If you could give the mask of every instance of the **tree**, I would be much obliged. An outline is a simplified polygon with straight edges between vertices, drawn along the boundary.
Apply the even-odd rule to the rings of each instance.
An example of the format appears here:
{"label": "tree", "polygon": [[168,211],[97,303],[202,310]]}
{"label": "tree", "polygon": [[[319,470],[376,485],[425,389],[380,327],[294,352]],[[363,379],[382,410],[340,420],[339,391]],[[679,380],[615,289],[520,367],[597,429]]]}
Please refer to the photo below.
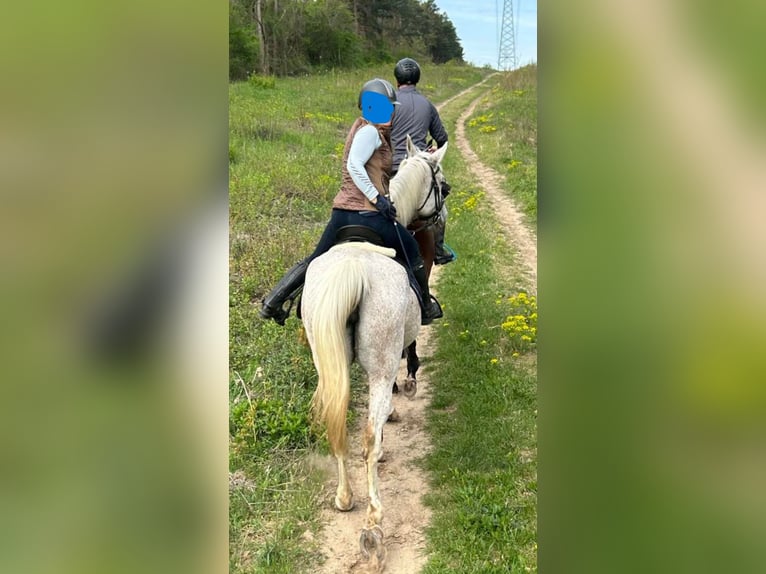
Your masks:
{"label": "tree", "polygon": [[306,17],[304,39],[304,48],[310,64],[323,67],[339,65],[352,66],[356,64],[360,50],[360,41],[354,32],[355,26],[353,15],[348,6],[343,0],[316,0],[306,6]]}
{"label": "tree", "polygon": [[229,80],[238,80],[245,79],[247,75],[255,70],[258,63],[258,57],[259,45],[248,17],[240,5],[234,3],[230,5],[229,18]]}
{"label": "tree", "polygon": [[257,69],[262,74],[286,75],[309,71],[312,67],[353,66],[364,61],[371,62],[391,61],[406,56],[432,60],[437,63],[453,60],[462,61],[463,53],[454,27],[446,14],[441,13],[433,0],[274,0],[230,0],[230,79],[240,79]]}
{"label": "tree", "polygon": [[422,26],[421,31],[429,54],[435,63],[444,63],[451,60],[463,62],[463,51],[456,33],[454,26],[446,14],[441,13],[434,0],[428,0],[420,5],[423,11]]}

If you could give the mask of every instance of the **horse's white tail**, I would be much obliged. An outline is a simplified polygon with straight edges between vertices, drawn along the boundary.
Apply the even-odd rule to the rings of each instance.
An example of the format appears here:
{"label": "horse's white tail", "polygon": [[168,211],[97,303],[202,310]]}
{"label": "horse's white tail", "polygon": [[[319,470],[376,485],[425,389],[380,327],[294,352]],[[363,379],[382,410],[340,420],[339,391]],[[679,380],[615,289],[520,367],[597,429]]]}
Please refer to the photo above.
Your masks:
{"label": "horse's white tail", "polygon": [[317,279],[314,288],[315,295],[311,321],[314,345],[313,349],[318,373],[318,384],[311,402],[315,420],[326,425],[328,439],[334,453],[346,453],[347,443],[346,421],[350,392],[349,368],[351,361],[351,349],[347,347],[346,326],[348,317],[359,304],[367,284],[367,279],[361,262],[350,257],[339,261]]}

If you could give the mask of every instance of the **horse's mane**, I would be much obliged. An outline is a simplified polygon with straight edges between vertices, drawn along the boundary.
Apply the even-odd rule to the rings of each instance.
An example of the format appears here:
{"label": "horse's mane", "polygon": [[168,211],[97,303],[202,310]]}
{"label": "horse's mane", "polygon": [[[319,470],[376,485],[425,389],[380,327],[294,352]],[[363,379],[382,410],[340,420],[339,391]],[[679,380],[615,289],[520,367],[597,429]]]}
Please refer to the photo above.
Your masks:
{"label": "horse's mane", "polygon": [[419,154],[413,157],[409,157],[403,160],[395,177],[391,179],[389,189],[391,198],[395,205],[397,212],[397,219],[408,224],[416,218],[421,199],[417,191],[430,187],[431,170],[427,159]]}

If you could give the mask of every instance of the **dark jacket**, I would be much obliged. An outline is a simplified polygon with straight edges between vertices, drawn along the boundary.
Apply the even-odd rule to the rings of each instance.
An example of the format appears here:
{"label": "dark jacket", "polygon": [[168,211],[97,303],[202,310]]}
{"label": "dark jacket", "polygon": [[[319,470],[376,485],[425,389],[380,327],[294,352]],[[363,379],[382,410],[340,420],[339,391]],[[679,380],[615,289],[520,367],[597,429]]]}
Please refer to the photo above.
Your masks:
{"label": "dark jacket", "polygon": [[429,133],[436,143],[437,147],[441,147],[448,141],[448,137],[435,106],[412,85],[400,86],[396,93],[397,99],[400,103],[396,108],[391,131],[391,142],[394,150],[393,161],[393,169],[395,173],[406,154],[406,137],[409,133],[416,147],[424,151],[428,147],[426,140]]}

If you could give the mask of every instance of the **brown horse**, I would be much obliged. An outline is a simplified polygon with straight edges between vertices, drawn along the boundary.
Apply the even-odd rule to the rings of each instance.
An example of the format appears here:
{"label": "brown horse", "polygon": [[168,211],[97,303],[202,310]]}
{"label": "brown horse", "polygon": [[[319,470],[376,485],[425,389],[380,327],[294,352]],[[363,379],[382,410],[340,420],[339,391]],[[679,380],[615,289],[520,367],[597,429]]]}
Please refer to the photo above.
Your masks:
{"label": "brown horse", "polygon": [[[407,228],[413,233],[418,245],[426,270],[426,275],[429,280],[435,257],[434,227],[435,217],[432,213],[429,217],[420,218],[411,223]],[[417,384],[416,373],[420,366],[415,339],[407,348],[405,354],[407,361],[407,378],[404,385],[404,395],[411,399],[417,391]],[[438,173],[435,173],[434,178],[439,188],[437,192],[441,193],[441,188],[444,178],[439,164]],[[435,205],[439,217],[444,217],[443,196],[440,196],[438,201]],[[395,381],[393,387],[393,392],[398,394],[399,388]],[[396,420],[397,415],[393,415],[392,420]]]}

